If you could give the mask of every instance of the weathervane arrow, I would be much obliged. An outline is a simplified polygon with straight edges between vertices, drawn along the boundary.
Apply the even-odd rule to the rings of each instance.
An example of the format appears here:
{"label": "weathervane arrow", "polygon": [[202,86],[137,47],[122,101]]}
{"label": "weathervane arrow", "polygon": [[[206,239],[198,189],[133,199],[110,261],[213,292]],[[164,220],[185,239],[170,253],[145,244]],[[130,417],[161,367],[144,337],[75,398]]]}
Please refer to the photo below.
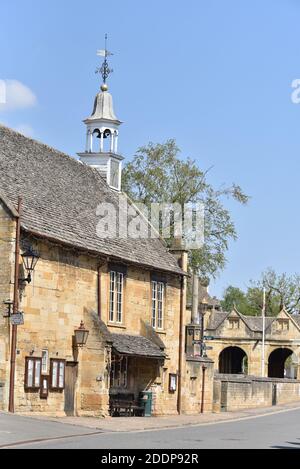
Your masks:
{"label": "weathervane arrow", "polygon": [[96,68],[96,73],[100,73],[101,74],[103,79],[103,83],[106,84],[106,81],[112,72],[113,74],[113,69],[110,68],[107,59],[108,57],[113,55],[107,48],[107,41],[108,37],[106,33],[105,38],[105,49],[101,49],[97,51],[97,56],[104,57],[104,61],[101,67]]}

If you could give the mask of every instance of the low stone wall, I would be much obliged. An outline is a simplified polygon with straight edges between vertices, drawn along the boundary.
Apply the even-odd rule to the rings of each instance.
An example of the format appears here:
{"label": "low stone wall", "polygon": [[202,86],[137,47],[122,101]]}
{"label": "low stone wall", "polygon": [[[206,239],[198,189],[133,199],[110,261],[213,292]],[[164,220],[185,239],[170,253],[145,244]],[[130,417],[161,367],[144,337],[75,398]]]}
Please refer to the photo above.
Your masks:
{"label": "low stone wall", "polygon": [[300,402],[300,380],[269,378],[261,378],[252,376],[232,375],[221,375],[219,374],[215,376],[214,383],[213,410],[215,412],[237,411],[245,409],[274,406],[286,403],[296,402]]}

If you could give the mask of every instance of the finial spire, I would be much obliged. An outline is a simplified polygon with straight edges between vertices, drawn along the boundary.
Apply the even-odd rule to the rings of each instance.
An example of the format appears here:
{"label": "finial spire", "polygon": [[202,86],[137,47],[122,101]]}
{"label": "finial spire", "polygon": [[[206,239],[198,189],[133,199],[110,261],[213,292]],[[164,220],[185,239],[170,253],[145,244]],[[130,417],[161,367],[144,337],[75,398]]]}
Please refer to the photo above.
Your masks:
{"label": "finial spire", "polygon": [[109,35],[105,34],[105,49],[102,49],[97,51],[97,55],[101,57],[104,57],[104,61],[101,67],[96,68],[96,73],[100,73],[101,74],[103,79],[103,83],[102,88],[101,86],[102,91],[107,91],[108,89],[106,82],[111,73],[113,73],[113,69],[110,68],[108,62],[108,57],[113,55],[112,53],[108,51],[107,46],[108,36]]}

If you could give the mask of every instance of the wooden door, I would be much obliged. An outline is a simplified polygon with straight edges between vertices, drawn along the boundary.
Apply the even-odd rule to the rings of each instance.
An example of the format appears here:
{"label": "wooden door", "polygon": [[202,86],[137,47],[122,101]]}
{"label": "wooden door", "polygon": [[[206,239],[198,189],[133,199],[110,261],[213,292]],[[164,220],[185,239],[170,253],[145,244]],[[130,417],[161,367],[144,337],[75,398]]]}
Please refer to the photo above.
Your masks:
{"label": "wooden door", "polygon": [[65,379],[65,409],[66,415],[70,416],[74,416],[75,412],[75,390],[78,373],[78,362],[66,362]]}

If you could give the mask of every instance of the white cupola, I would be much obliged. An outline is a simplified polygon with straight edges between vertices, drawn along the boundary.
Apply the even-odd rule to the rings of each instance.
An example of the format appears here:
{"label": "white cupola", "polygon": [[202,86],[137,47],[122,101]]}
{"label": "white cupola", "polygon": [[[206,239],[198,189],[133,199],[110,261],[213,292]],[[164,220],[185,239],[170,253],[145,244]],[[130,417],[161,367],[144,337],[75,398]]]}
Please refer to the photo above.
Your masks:
{"label": "white cupola", "polygon": [[123,157],[118,152],[118,147],[119,127],[122,123],[115,115],[113,107],[113,100],[111,95],[108,91],[108,87],[106,81],[109,75],[113,71],[108,68],[107,58],[110,53],[105,49],[97,54],[105,56],[105,60],[100,70],[103,78],[103,84],[95,99],[94,108],[91,116],[84,120],[87,129],[86,138],[86,148],[84,153],[78,153],[80,161],[98,170],[105,179],[108,185],[117,191],[121,191],[122,165]]}

